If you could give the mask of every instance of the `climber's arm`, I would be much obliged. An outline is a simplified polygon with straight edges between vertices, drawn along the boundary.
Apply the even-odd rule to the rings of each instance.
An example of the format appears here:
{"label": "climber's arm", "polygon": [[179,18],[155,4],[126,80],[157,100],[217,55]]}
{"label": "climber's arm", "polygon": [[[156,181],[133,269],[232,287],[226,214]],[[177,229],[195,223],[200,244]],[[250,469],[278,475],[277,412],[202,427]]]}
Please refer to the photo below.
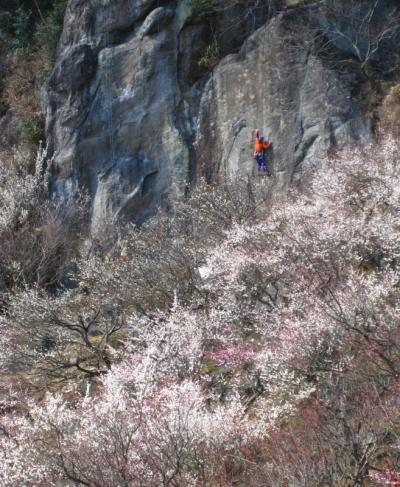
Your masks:
{"label": "climber's arm", "polygon": [[267,143],[263,144],[263,149],[266,150],[272,147],[272,143]]}

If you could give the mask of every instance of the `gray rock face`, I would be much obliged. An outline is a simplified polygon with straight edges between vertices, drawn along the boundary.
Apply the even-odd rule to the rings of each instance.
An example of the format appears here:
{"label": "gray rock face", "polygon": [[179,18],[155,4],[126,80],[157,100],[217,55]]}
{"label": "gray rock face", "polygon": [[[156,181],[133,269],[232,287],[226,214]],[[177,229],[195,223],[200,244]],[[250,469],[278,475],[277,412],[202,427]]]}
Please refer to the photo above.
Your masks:
{"label": "gray rock face", "polygon": [[[210,43],[205,23],[191,20],[187,2],[169,3],[150,0],[70,0],[56,66],[50,81],[46,101],[47,133],[54,156],[52,162],[52,190],[55,198],[67,202],[84,188],[92,197],[92,227],[97,228],[107,221],[117,222],[127,219],[139,222],[151,215],[158,206],[168,207],[197,178],[203,176],[210,180],[255,173],[252,144],[253,130],[258,128],[273,141],[271,160],[279,185],[284,185],[299,176],[333,148],[355,142],[366,142],[372,137],[365,93],[358,93],[364,82],[359,62],[340,68],[315,49],[316,33],[324,29],[328,38],[333,29],[327,27],[326,12],[313,6],[298,7],[282,13],[264,11],[263,25],[248,38],[249,26],[237,25],[236,42],[247,37],[237,54],[226,55],[211,71],[202,74],[198,61],[204,55]],[[221,49],[230,50],[234,44],[231,37],[225,42],[221,36]],[[344,47],[331,39],[335,56]],[[227,21],[225,12],[220,22],[223,26]]]}
{"label": "gray rock face", "polygon": [[[149,12],[152,2],[124,2],[100,3],[89,8],[86,2],[71,2],[60,50],[59,61],[52,76],[48,101],[47,124],[54,154],[52,166],[54,191],[57,198],[66,200],[83,188],[87,189],[93,201],[92,225],[96,227],[107,221],[116,221],[126,214],[138,221],[143,220],[158,206],[167,204],[167,198],[174,198],[184,190],[188,177],[188,150],[176,125],[175,118],[179,90],[176,71],[176,39],[174,35],[174,10],[160,7]],[[137,22],[144,15],[143,21]]]}
{"label": "gray rock face", "polygon": [[86,44],[82,44],[72,47],[65,52],[62,59],[55,69],[49,82],[50,88],[55,92],[61,92],[74,94],[84,86],[94,75],[96,70],[97,58],[94,54],[90,46]]}
{"label": "gray rock face", "polygon": [[351,83],[355,81],[356,74],[348,72],[346,76],[324,65],[322,60],[301,46],[294,48],[285,42],[285,18],[275,18],[246,41],[239,54],[227,57],[214,71],[202,95],[196,140],[198,166],[200,173],[208,179],[214,179],[221,173],[233,176],[238,173],[251,174],[255,171],[254,162],[251,157],[254,130],[258,128],[273,142],[273,167],[280,183],[286,183],[305,169],[316,164],[317,160],[327,154],[332,147],[341,147],[355,141],[367,142],[371,134],[370,124],[361,106],[350,92]]}

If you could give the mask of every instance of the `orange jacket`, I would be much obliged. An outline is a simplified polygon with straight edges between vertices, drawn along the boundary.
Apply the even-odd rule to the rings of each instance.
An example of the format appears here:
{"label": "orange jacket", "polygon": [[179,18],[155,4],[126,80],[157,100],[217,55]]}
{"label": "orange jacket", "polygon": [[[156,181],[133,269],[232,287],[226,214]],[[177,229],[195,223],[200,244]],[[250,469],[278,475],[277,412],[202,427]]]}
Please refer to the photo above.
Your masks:
{"label": "orange jacket", "polygon": [[261,153],[265,150],[269,149],[272,145],[271,143],[265,143],[260,140],[259,134],[256,134],[254,150],[255,153]]}

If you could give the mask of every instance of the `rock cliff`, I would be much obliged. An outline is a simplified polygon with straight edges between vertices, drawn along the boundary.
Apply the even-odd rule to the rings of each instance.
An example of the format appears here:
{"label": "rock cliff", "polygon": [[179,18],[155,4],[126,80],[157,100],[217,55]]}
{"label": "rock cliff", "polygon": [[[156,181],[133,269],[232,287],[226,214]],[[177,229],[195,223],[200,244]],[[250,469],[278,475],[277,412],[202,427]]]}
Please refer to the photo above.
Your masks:
{"label": "rock cliff", "polygon": [[254,172],[251,137],[255,128],[261,129],[274,143],[270,161],[278,184],[283,185],[299,176],[332,148],[370,140],[373,132],[373,115],[382,84],[396,78],[394,40],[399,34],[390,23],[396,9],[396,1],[384,1],[377,11],[375,1],[364,1],[355,7],[343,0],[302,3],[268,2],[251,10],[247,2],[233,2],[235,8],[220,9],[210,14],[193,14],[194,1],[132,0],[70,0],[67,11],[56,64],[43,99],[46,112],[46,128],[53,158],[51,164],[51,187],[56,198],[66,202],[84,187],[92,197],[92,224],[94,228],[105,221],[117,222],[124,218],[139,222],[151,215],[158,206],[167,207],[200,176],[211,180]]}

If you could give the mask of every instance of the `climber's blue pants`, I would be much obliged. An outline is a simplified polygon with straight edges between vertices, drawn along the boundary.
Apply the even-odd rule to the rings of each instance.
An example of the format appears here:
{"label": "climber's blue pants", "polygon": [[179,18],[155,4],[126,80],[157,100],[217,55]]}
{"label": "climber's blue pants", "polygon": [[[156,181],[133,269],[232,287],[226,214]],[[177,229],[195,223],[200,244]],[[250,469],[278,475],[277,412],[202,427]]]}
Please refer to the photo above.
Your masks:
{"label": "climber's blue pants", "polygon": [[257,154],[255,157],[258,164],[258,171],[262,171],[266,172],[266,165],[265,160],[263,154]]}

